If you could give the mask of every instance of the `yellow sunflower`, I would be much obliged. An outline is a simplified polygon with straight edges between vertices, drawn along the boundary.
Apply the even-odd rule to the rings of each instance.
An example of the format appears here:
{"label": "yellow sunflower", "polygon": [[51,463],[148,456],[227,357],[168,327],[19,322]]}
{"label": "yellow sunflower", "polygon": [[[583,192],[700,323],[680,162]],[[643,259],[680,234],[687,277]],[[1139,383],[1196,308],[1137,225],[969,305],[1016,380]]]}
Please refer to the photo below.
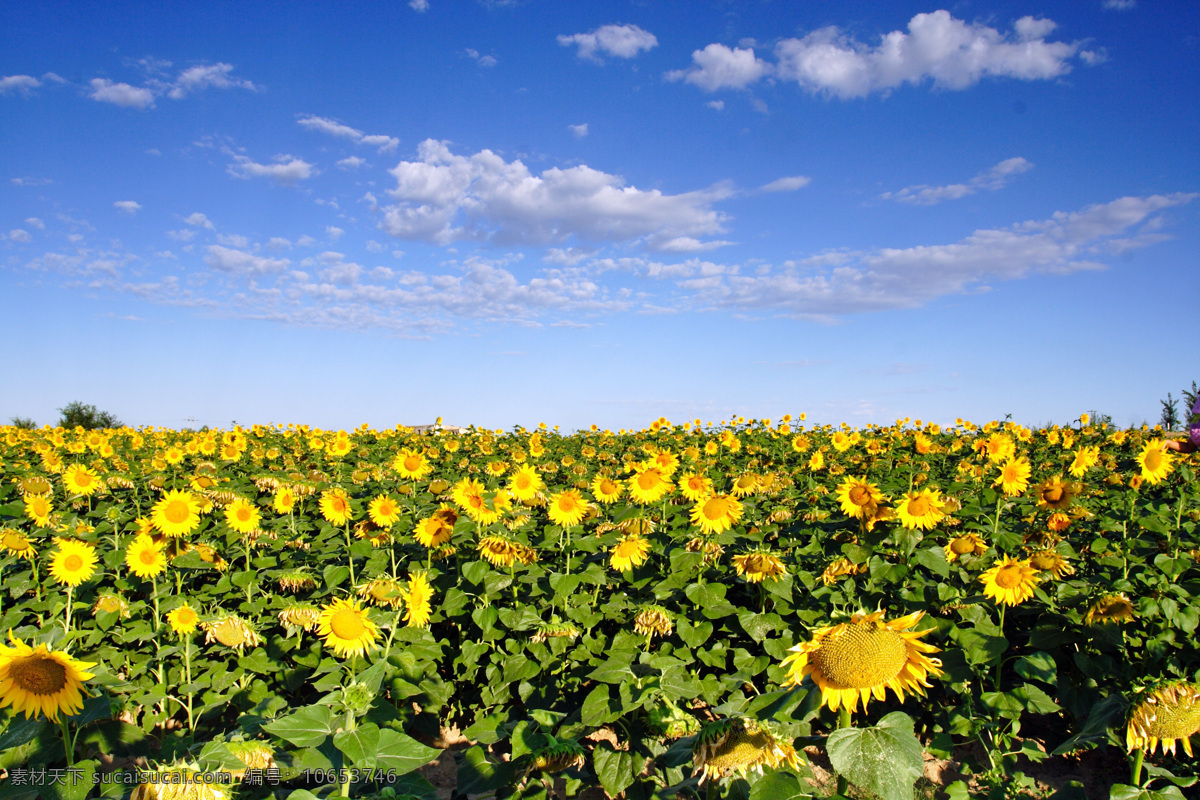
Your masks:
{"label": "yellow sunflower", "polygon": [[256,647],[262,643],[262,638],[247,621],[233,614],[227,614],[217,619],[202,623],[206,633],[206,643],[211,645],[214,641],[236,650],[241,654],[246,646]]}
{"label": "yellow sunflower", "polygon": [[885,498],[876,485],[868,482],[864,479],[850,478],[843,482],[838,488],[838,498],[843,512],[850,518],[863,519],[872,516],[876,508]]}
{"label": "yellow sunflower", "polygon": [[1173,471],[1173,454],[1163,451],[1163,439],[1153,439],[1148,441],[1136,459],[1141,469],[1141,477],[1152,485],[1156,485]]}
{"label": "yellow sunflower", "polygon": [[59,583],[69,587],[76,587],[93,576],[98,560],[94,546],[74,540],[56,539],[57,549],[51,558],[50,573]]}
{"label": "yellow sunflower", "polygon": [[1064,481],[1057,475],[1043,481],[1036,490],[1038,508],[1051,509],[1057,511],[1068,508],[1079,491],[1078,484]]}
{"label": "yellow sunflower", "polygon": [[50,515],[52,511],[52,505],[48,496],[38,495],[31,495],[24,498],[25,515],[39,527],[50,527]]}
{"label": "yellow sunflower", "polygon": [[479,544],[478,549],[485,559],[497,567],[510,567],[520,557],[523,546],[502,536],[490,536],[482,539]]}
{"label": "yellow sunflower", "polygon": [[352,518],[354,514],[350,499],[342,488],[334,488],[323,492],[319,502],[319,507],[322,515],[326,520],[335,525],[342,525]]}
{"label": "yellow sunflower", "polygon": [[199,614],[185,601],[183,604],[168,612],[166,616],[167,621],[173,632],[180,636],[189,635],[195,631],[200,621]]}
{"label": "yellow sunflower", "polygon": [[46,644],[40,644],[35,648],[15,638],[10,630],[9,637],[12,647],[0,645],[0,708],[12,706],[14,713],[24,712],[26,719],[42,715],[57,723],[60,711],[70,717],[83,709],[83,683],[94,676],[87,670],[97,664],[78,661],[61,651],[51,651]]}
{"label": "yellow sunflower", "polygon": [[785,565],[773,553],[757,551],[732,557],[732,562],[738,575],[743,575],[750,583],[757,583],[767,580],[775,580],[787,573]]}
{"label": "yellow sunflower", "polygon": [[368,650],[374,647],[379,634],[378,628],[368,617],[367,613],[358,602],[336,599],[331,604],[323,606],[318,625],[318,634],[337,655],[341,657],[364,655]]}
{"label": "yellow sunflower", "polygon": [[260,515],[256,507],[250,502],[243,498],[238,498],[224,508],[224,516],[229,527],[235,531],[243,534],[252,532],[259,527]]}
{"label": "yellow sunflower", "polygon": [[760,486],[760,476],[754,473],[746,473],[741,475],[735,480],[731,489],[731,494],[738,498],[748,496],[759,490]]}
{"label": "yellow sunflower", "polygon": [[283,514],[291,512],[298,501],[298,496],[296,492],[292,487],[286,486],[279,486],[275,491],[272,501],[272,506],[276,513]]}
{"label": "yellow sunflower", "polygon": [[388,494],[381,494],[370,501],[368,508],[368,514],[372,522],[383,528],[390,528],[401,516],[401,507]]}
{"label": "yellow sunflower", "polygon": [[778,736],[756,720],[745,718],[729,718],[706,724],[697,736],[693,749],[693,764],[695,769],[701,772],[700,785],[706,780],[726,778],[735,773],[744,776],[748,770],[762,773],[764,766],[773,769],[787,765],[799,771],[802,762],[792,742]]}
{"label": "yellow sunflower", "polygon": [[1031,465],[1028,459],[1024,457],[1008,459],[1001,465],[999,474],[992,486],[999,486],[1005,495],[1011,497],[1019,496],[1028,488],[1031,471]]}
{"label": "yellow sunflower", "polygon": [[853,576],[863,574],[867,572],[868,568],[868,564],[856,564],[846,558],[840,558],[831,563],[826,567],[821,576],[821,580],[826,586],[830,586],[837,582],[838,579],[844,576]]}
{"label": "yellow sunflower", "polygon": [[406,610],[404,619],[409,627],[423,627],[429,624],[431,613],[431,601],[433,593],[425,573],[418,572],[411,575],[405,596]]}
{"label": "yellow sunflower", "polygon": [[194,495],[187,491],[171,490],[156,502],[151,513],[151,519],[155,527],[166,536],[180,537],[194,530],[200,523],[200,504]]}
{"label": "yellow sunflower", "polygon": [[419,521],[414,530],[413,536],[420,544],[429,549],[434,549],[450,541],[453,533],[453,527],[442,518],[435,515]]}
{"label": "yellow sunflower", "polygon": [[1200,685],[1183,682],[1173,682],[1152,692],[1131,711],[1127,725],[1127,747],[1130,752],[1136,749],[1144,749],[1152,754],[1160,742],[1164,753],[1175,754],[1177,742],[1182,744],[1184,750],[1190,758],[1193,754],[1190,737],[1200,730]]}
{"label": "yellow sunflower", "polygon": [[516,470],[508,481],[508,488],[517,502],[523,502],[534,499],[538,493],[544,486],[544,482],[536,468],[530,465],[525,465]]}
{"label": "yellow sunflower", "polygon": [[610,550],[610,566],[620,572],[626,572],[642,564],[647,560],[650,547],[650,541],[635,533],[624,536]]}
{"label": "yellow sunflower", "polygon": [[1078,478],[1082,477],[1090,468],[1098,463],[1100,450],[1099,446],[1086,446],[1080,448],[1077,452],[1069,469],[1070,474],[1074,477]]}
{"label": "yellow sunflower", "polygon": [[1037,581],[1038,571],[1030,563],[1028,559],[1017,559],[1005,555],[1002,561],[981,575],[979,580],[984,583],[984,595],[998,603],[1006,605],[1016,605],[1033,597],[1034,591]]}
{"label": "yellow sunflower", "polygon": [[966,533],[951,540],[944,548],[945,555],[948,562],[952,562],[966,555],[982,556],[987,551],[987,545],[981,537],[973,533]]}
{"label": "yellow sunflower", "polygon": [[1130,599],[1125,594],[1117,593],[1106,595],[1100,598],[1089,608],[1084,617],[1084,624],[1091,625],[1110,623],[1118,623],[1132,620],[1135,616],[1135,609]]}
{"label": "yellow sunflower", "polygon": [[729,529],[741,518],[743,511],[743,504],[735,497],[728,494],[716,494],[703,499],[693,506],[690,516],[694,525],[700,528],[704,534],[718,534]]}
{"label": "yellow sunflower", "polygon": [[606,504],[612,503],[619,499],[623,493],[624,488],[620,482],[610,477],[603,475],[599,475],[593,480],[591,486],[592,493],[599,502]]}
{"label": "yellow sunflower", "polygon": [[814,632],[812,641],[795,646],[781,664],[788,669],[784,685],[798,685],[808,676],[821,689],[823,704],[836,711],[843,704],[853,712],[861,699],[865,710],[870,699],[884,700],[889,687],[903,703],[905,690],[922,696],[929,685],[926,678],[942,675],[941,662],[926,655],[940,649],[919,640],[933,629],[910,631],[923,617],[924,611],[920,611],[889,621],[883,620],[883,611],[867,615],[855,614],[849,622],[819,629]]}
{"label": "yellow sunflower", "polygon": [[1072,575],[1076,572],[1065,557],[1053,549],[1044,549],[1032,552],[1029,557],[1030,565],[1036,570],[1043,572],[1049,572],[1056,580],[1066,575]]}
{"label": "yellow sunflower", "polygon": [[70,493],[76,495],[90,496],[100,490],[103,484],[98,474],[90,468],[84,465],[74,464],[67,468],[63,475],[64,484]]}
{"label": "yellow sunflower", "polygon": [[404,480],[419,480],[431,472],[433,468],[424,454],[412,449],[405,449],[396,455],[392,462],[392,466]]}
{"label": "yellow sunflower", "polygon": [[568,527],[579,524],[583,519],[589,507],[579,491],[571,489],[555,494],[550,499],[548,509],[548,515],[551,521],[563,527]]}
{"label": "yellow sunflower", "polygon": [[31,561],[36,557],[37,550],[26,535],[13,529],[4,529],[0,534],[0,545],[10,554],[27,559]]}
{"label": "yellow sunflower", "polygon": [[140,578],[153,578],[160,574],[166,569],[167,561],[162,545],[155,542],[150,536],[138,535],[127,549],[125,560],[126,565],[131,573]]}
{"label": "yellow sunflower", "polygon": [[649,467],[637,471],[628,481],[629,493],[631,499],[636,503],[642,505],[652,504],[657,502],[672,490],[673,486],[672,482],[664,477],[659,468]]}
{"label": "yellow sunflower", "polygon": [[903,527],[910,529],[930,529],[937,525],[945,516],[942,510],[943,501],[937,489],[925,489],[907,492],[896,505],[895,512]]}

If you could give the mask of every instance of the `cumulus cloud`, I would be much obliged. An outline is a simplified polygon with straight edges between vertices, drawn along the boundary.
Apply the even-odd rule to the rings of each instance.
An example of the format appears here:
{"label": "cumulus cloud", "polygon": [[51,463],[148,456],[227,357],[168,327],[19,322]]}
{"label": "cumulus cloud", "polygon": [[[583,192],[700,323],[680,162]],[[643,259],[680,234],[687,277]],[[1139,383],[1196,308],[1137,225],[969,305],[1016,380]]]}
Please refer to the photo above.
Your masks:
{"label": "cumulus cloud", "polygon": [[340,168],[348,170],[356,169],[366,163],[364,159],[355,156],[351,156],[338,161],[337,164]]}
{"label": "cumulus cloud", "polygon": [[32,92],[32,90],[42,85],[38,79],[27,75],[14,75],[10,76],[0,77],[0,95],[14,93],[29,96]]}
{"label": "cumulus cloud", "polygon": [[1173,194],[1123,198],[1074,212],[1060,212],[1045,220],[1023,222],[1004,229],[978,230],[954,244],[879,249],[852,253],[840,253],[826,264],[790,262],[763,275],[714,274],[710,280],[697,284],[694,277],[646,273],[653,277],[668,277],[695,288],[697,301],[707,305],[745,310],[772,310],[800,316],[829,316],[923,306],[939,297],[985,288],[988,282],[1019,279],[1032,274],[1058,274],[1105,268],[1101,256],[1161,241],[1157,212],[1195,200],[1199,194]]}
{"label": "cumulus cloud", "polygon": [[918,185],[904,188],[896,192],[886,192],[881,195],[882,199],[921,205],[932,205],[947,200],[959,199],[983,191],[995,191],[1005,187],[1011,177],[1032,169],[1034,165],[1022,157],[1013,157],[1000,162],[988,170],[975,176],[969,182],[939,186]]}
{"label": "cumulus cloud", "polygon": [[309,178],[318,173],[313,164],[289,155],[276,156],[273,164],[260,164],[243,155],[233,154],[234,163],[229,165],[227,169],[230,175],[240,178],[268,177],[282,184],[289,185]]}
{"label": "cumulus cloud", "polygon": [[424,13],[429,9],[429,0],[409,0],[408,6],[417,12]]}
{"label": "cumulus cloud", "polygon": [[92,99],[125,107],[144,109],[154,106],[154,91],[144,87],[135,87],[126,83],[115,83],[106,79],[97,78],[90,81],[92,92],[88,95]]}
{"label": "cumulus cloud", "polygon": [[591,32],[571,35],[558,35],[557,40],[561,46],[576,46],[578,58],[602,63],[602,55],[628,59],[635,57],[642,52],[648,51],[658,44],[656,37],[652,34],[635,25],[619,25],[611,24],[602,26]]}
{"label": "cumulus cloud", "polygon": [[774,64],[757,57],[752,48],[731,48],[717,42],[693,53],[693,67],[666,73],[667,80],[684,80],[710,92],[725,89],[743,89],[767,77],[797,84],[810,92],[848,98],[888,92],[905,84],[919,85],[928,81],[941,90],[962,90],[990,76],[1026,80],[1048,80],[1068,73],[1081,46],[1077,43],[1046,41],[1057,26],[1053,21],[1029,16],[1018,19],[1009,35],[985,25],[956,19],[946,10],[914,15],[905,31],[890,31],[874,46],[861,42],[833,26],[816,30],[801,38],[784,38],[774,47]]}
{"label": "cumulus cloud", "polygon": [[223,89],[240,88],[257,91],[261,88],[250,81],[232,77],[233,65],[224,62],[211,65],[200,65],[191,67],[181,72],[167,92],[168,97],[172,99],[181,99],[190,93],[211,87]]}
{"label": "cumulus cloud", "polygon": [[9,231],[8,238],[13,241],[21,243],[28,243],[32,241],[31,235],[26,231],[22,229],[13,229]]}
{"label": "cumulus cloud", "polygon": [[811,182],[811,178],[806,176],[790,176],[780,178],[760,187],[760,191],[769,193],[794,191],[806,186]]}
{"label": "cumulus cloud", "polygon": [[307,129],[350,140],[356,143],[377,147],[379,152],[383,153],[393,151],[399,145],[399,140],[393,137],[385,135],[367,135],[362,131],[327,118],[309,115],[299,119],[298,124]]}
{"label": "cumulus cloud", "polygon": [[287,259],[275,259],[259,256],[241,250],[218,245],[209,245],[205,262],[212,268],[222,272],[242,274],[260,275],[280,272],[288,267],[290,263]]}
{"label": "cumulus cloud", "polygon": [[578,138],[582,138],[587,136],[589,131],[587,122],[582,124],[574,125],[568,125],[569,130]]}
{"label": "cumulus cloud", "polygon": [[388,192],[396,202],[382,209],[380,227],[394,237],[446,244],[458,240],[490,241],[497,244],[558,244],[572,237],[590,241],[641,241],[651,248],[680,236],[704,236],[722,231],[726,217],[711,206],[732,192],[724,187],[673,195],[626,186],[623,179],[582,165],[566,169],[550,168],[535,176],[520,160],[508,162],[488,149],[469,157],[453,154],[446,143],[430,139],[419,145],[417,161],[403,161],[390,171],[398,185]]}
{"label": "cumulus cloud", "polygon": [[130,200],[123,201],[118,201],[114,202],[114,207],[123,212],[132,216],[136,214],[142,207],[140,203]]}
{"label": "cumulus cloud", "polygon": [[208,219],[206,215],[200,212],[195,212],[184,219],[185,223],[192,226],[205,228],[211,230],[215,229],[213,223]]}

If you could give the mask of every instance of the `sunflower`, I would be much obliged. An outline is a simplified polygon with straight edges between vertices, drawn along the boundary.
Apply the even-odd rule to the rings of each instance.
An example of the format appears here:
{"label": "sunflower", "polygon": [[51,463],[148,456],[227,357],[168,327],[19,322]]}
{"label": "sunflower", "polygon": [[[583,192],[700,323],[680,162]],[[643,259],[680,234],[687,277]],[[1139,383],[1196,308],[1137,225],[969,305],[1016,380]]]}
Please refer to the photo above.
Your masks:
{"label": "sunflower", "polygon": [[298,569],[285,572],[278,576],[277,581],[280,589],[294,593],[303,590],[308,590],[314,588],[316,584],[315,580],[312,576],[302,569]]}
{"label": "sunflower", "polygon": [[92,609],[93,616],[103,613],[114,613],[123,618],[129,617],[129,605],[127,601],[119,595],[110,593],[100,594]]}
{"label": "sunflower", "polygon": [[155,527],[166,536],[180,537],[194,530],[200,523],[200,503],[192,493],[184,491],[171,490],[156,502],[151,513],[151,519]]}
{"label": "sunflower", "polygon": [[184,603],[167,613],[166,619],[173,632],[180,636],[190,635],[195,631],[200,622],[199,614],[185,601]]}
{"label": "sunflower", "polygon": [[530,641],[534,643],[543,643],[550,639],[559,638],[574,639],[580,635],[580,630],[573,625],[565,623],[540,623],[537,632],[531,637]]}
{"label": "sunflower", "polygon": [[1078,484],[1064,481],[1057,475],[1043,481],[1036,490],[1038,508],[1051,509],[1057,511],[1068,508],[1079,491]]}
{"label": "sunflower", "polygon": [[51,523],[50,520],[50,515],[52,511],[52,505],[48,496],[38,495],[31,495],[24,498],[25,515],[39,527],[49,527]]}
{"label": "sunflower", "polygon": [[98,560],[94,546],[74,540],[56,539],[57,549],[52,557],[50,568],[51,575],[60,583],[69,587],[76,587],[94,575]]}
{"label": "sunflower", "polygon": [[754,473],[746,473],[741,475],[735,480],[731,489],[731,494],[738,498],[748,496],[758,491],[761,487],[761,477]]}
{"label": "sunflower", "polygon": [[238,498],[224,508],[225,519],[230,528],[237,532],[245,534],[259,528],[260,516],[258,511],[252,503],[243,498]]}
{"label": "sunflower", "polygon": [[1028,488],[1031,471],[1031,465],[1028,459],[1024,457],[1011,458],[1003,463],[1000,468],[1000,473],[992,485],[1000,487],[1006,496],[1013,497],[1021,495]]}
{"label": "sunflower", "polygon": [[0,645],[0,708],[12,706],[14,713],[24,712],[27,719],[35,716],[44,715],[57,723],[60,711],[70,717],[83,709],[83,683],[94,676],[87,670],[97,664],[78,661],[61,651],[51,651],[46,644],[40,644],[35,648],[15,638],[10,630],[9,637],[12,647]]}
{"label": "sunflower", "polygon": [[1133,604],[1126,595],[1118,593],[1103,596],[1094,603],[1086,613],[1083,620],[1085,624],[1090,625],[1125,622],[1134,619],[1135,611]]}
{"label": "sunflower", "polygon": [[70,493],[76,495],[89,496],[100,490],[103,484],[98,474],[90,468],[84,465],[74,464],[67,468],[63,475],[64,484]]}
{"label": "sunflower", "polygon": [[734,496],[727,494],[716,494],[703,499],[692,507],[691,518],[694,525],[700,528],[704,534],[718,534],[729,529],[741,518],[743,511],[742,503]]}
{"label": "sunflower", "polygon": [[508,488],[516,500],[522,503],[533,499],[544,486],[544,482],[534,466],[526,465],[516,470],[508,480]]}
{"label": "sunflower", "polygon": [[392,466],[404,480],[419,480],[432,471],[433,467],[423,454],[413,449],[405,449],[396,455],[392,462]]}
{"label": "sunflower", "polygon": [[984,540],[975,533],[966,533],[951,540],[944,548],[945,555],[948,562],[952,562],[965,555],[982,556],[988,548]]}
{"label": "sunflower", "polygon": [[1032,552],[1029,558],[1030,564],[1035,570],[1051,573],[1056,580],[1066,575],[1072,575],[1076,572],[1063,555],[1052,549],[1043,549]]}
{"label": "sunflower", "polygon": [[784,686],[798,685],[808,676],[821,690],[823,704],[836,711],[842,705],[856,711],[860,698],[865,710],[870,699],[885,700],[886,688],[891,688],[903,703],[905,690],[924,696],[924,687],[930,687],[926,677],[942,675],[941,662],[926,655],[940,650],[919,640],[933,629],[910,631],[925,614],[921,610],[888,622],[882,619],[883,611],[867,615],[855,614],[849,622],[819,629],[814,632],[812,641],[795,646],[780,665],[788,668]]}
{"label": "sunflower", "polygon": [[1128,750],[1144,749],[1152,753],[1161,741],[1163,753],[1175,754],[1177,741],[1190,758],[1193,754],[1190,737],[1200,730],[1200,685],[1183,682],[1173,682],[1152,692],[1132,710],[1128,719],[1126,740]]}
{"label": "sunflower", "polygon": [[641,608],[634,621],[634,630],[637,634],[650,637],[657,635],[664,637],[670,636],[673,630],[673,623],[670,613],[660,606],[654,605],[646,605]]}
{"label": "sunflower", "polygon": [[326,520],[335,525],[342,525],[352,518],[354,513],[350,500],[345,491],[341,487],[323,491],[319,503],[319,507],[322,515]]}
{"label": "sunflower", "polygon": [[21,532],[11,529],[4,529],[0,534],[0,545],[10,554],[27,559],[31,561],[36,557],[37,551],[27,536]]}
{"label": "sunflower", "polygon": [[1003,605],[1017,605],[1033,596],[1038,574],[1037,569],[1032,566],[1029,559],[1023,560],[1005,556],[1000,563],[985,572],[979,579],[984,585],[984,595]]}
{"label": "sunflower", "polygon": [[771,553],[762,551],[756,551],[750,553],[734,556],[732,562],[738,575],[743,575],[750,583],[757,583],[767,580],[775,580],[787,573],[786,567],[778,557]]}
{"label": "sunflower", "polygon": [[856,564],[846,558],[840,558],[831,563],[826,567],[821,576],[822,582],[827,586],[833,585],[841,576],[853,576],[865,573],[868,569],[868,564]]}
{"label": "sunflower", "polygon": [[1141,477],[1152,485],[1156,485],[1173,471],[1173,454],[1163,451],[1163,442],[1160,438],[1148,441],[1137,458],[1137,462],[1141,468]]}
{"label": "sunflower", "polygon": [[652,467],[637,470],[635,475],[628,480],[629,494],[631,499],[636,503],[642,505],[652,504],[657,502],[672,490],[673,486],[672,482],[664,477],[659,469]]}
{"label": "sunflower", "polygon": [[537,771],[548,774],[557,773],[572,767],[581,768],[586,764],[585,751],[576,740],[555,740],[553,744],[533,752],[526,771],[530,773]]}
{"label": "sunflower", "polygon": [[583,519],[587,511],[588,506],[579,491],[573,489],[554,494],[550,499],[548,510],[548,515],[551,521],[565,528],[579,524]]}
{"label": "sunflower", "polygon": [[709,779],[721,779],[734,774],[745,775],[747,769],[761,774],[764,766],[774,769],[786,765],[798,770],[802,764],[792,742],[779,737],[758,721],[747,718],[729,718],[706,724],[697,736],[693,749],[693,766],[702,773],[699,784]]}
{"label": "sunflower", "polygon": [[1059,512],[1055,512],[1048,517],[1047,526],[1050,531],[1057,533],[1066,529],[1071,524],[1071,517],[1066,514]]}
{"label": "sunflower", "polygon": [[625,572],[644,563],[647,559],[650,548],[650,541],[635,533],[624,536],[610,549],[610,566],[620,572]]}
{"label": "sunflower", "polygon": [[1069,469],[1070,474],[1074,477],[1078,478],[1083,476],[1090,468],[1098,463],[1099,459],[1100,448],[1097,446],[1085,447],[1080,448],[1077,452]]}
{"label": "sunflower", "polygon": [[167,565],[167,560],[161,544],[157,543],[149,536],[139,535],[127,549],[125,560],[126,565],[131,573],[140,578],[154,578],[165,570]]}
{"label": "sunflower", "polygon": [[390,528],[401,516],[401,507],[387,494],[381,494],[370,501],[368,508],[368,514],[372,522],[382,528]]}
{"label": "sunflower", "polygon": [[980,441],[979,446],[991,462],[997,463],[1011,459],[1015,455],[1016,449],[1014,441],[1005,434],[997,432],[991,434],[987,439]]}
{"label": "sunflower", "polygon": [[479,543],[478,549],[485,559],[497,567],[510,567],[520,557],[523,546],[502,536],[491,536],[483,538]]}
{"label": "sunflower", "polygon": [[276,513],[283,514],[291,512],[299,499],[297,493],[292,487],[286,486],[279,486],[275,491],[272,500],[272,507]]}
{"label": "sunflower", "polygon": [[358,602],[336,599],[330,604],[323,607],[318,624],[318,633],[339,657],[363,655],[369,649],[373,648],[379,635],[378,627],[368,618],[367,613]]}
{"label": "sunflower", "polygon": [[600,503],[608,504],[616,502],[624,492],[624,488],[621,482],[606,475],[599,475],[592,482],[590,487],[593,495]]}
{"label": "sunflower", "polygon": [[206,643],[211,645],[214,641],[236,650],[241,654],[246,646],[255,647],[262,643],[262,638],[247,622],[236,615],[228,614],[219,619],[203,623],[206,634]]}
{"label": "sunflower", "polygon": [[229,795],[224,785],[213,783],[214,773],[208,772],[201,772],[191,766],[179,765],[163,767],[151,771],[137,773],[142,781],[131,791],[130,800],[228,800]]}
{"label": "sunflower", "polygon": [[850,478],[843,482],[838,488],[838,498],[843,511],[849,518],[864,519],[873,515],[875,510],[884,497],[876,485],[868,482],[864,479]]}
{"label": "sunflower", "polygon": [[410,575],[409,585],[405,594],[405,603],[407,607],[404,619],[409,627],[424,627],[429,624],[431,613],[431,601],[433,594],[432,589],[424,572],[418,572]]}
{"label": "sunflower", "polygon": [[924,489],[909,492],[903,496],[897,504],[895,511],[903,527],[910,529],[931,529],[946,516],[942,510],[942,499],[936,489]]}
{"label": "sunflower", "polygon": [[290,631],[313,631],[320,621],[321,609],[311,604],[305,603],[290,604],[279,611],[277,616],[281,623]]}

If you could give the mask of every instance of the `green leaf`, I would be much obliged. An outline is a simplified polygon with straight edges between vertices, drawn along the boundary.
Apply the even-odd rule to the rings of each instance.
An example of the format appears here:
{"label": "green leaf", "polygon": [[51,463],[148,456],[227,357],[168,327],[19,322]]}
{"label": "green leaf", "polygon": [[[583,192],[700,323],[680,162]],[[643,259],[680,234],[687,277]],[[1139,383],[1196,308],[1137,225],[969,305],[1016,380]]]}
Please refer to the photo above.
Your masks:
{"label": "green leaf", "polygon": [[884,717],[876,726],[867,728],[842,728],[832,733],[827,740],[827,751],[834,769],[855,785],[880,795],[885,800],[911,800],[914,785],[923,772],[922,748],[914,733],[913,719],[902,712],[892,712]]}
{"label": "green leaf", "polygon": [[1002,692],[985,692],[980,695],[981,703],[991,711],[1006,719],[1016,720],[1020,719],[1021,714],[1025,707],[1023,700],[1012,693]]}
{"label": "green leaf", "polygon": [[608,683],[620,684],[632,676],[631,664],[634,656],[633,651],[618,651],[611,654],[609,659],[600,665],[587,676],[591,679]]}
{"label": "green leaf", "polygon": [[983,633],[975,629],[957,629],[953,636],[962,648],[968,662],[974,665],[985,665],[995,663],[1008,648],[1008,640],[1001,636],[994,636]]}
{"label": "green leaf", "polygon": [[413,771],[438,758],[442,751],[422,744],[407,735],[391,729],[381,729],[373,762],[369,765],[379,769],[392,771],[398,774],[403,774]]}
{"label": "green leaf", "polygon": [[316,705],[306,707],[286,717],[263,726],[264,731],[287,741],[299,747],[318,747],[334,729],[332,712],[328,706]]}
{"label": "green leaf", "polygon": [[98,762],[93,760],[78,761],[64,774],[60,783],[48,779],[45,785],[41,787],[41,796],[46,800],[87,800],[95,785],[95,775]]}
{"label": "green leaf", "polygon": [[457,771],[457,784],[456,789],[459,794],[468,795],[482,794],[496,791],[509,782],[516,775],[512,762],[502,762],[498,764],[488,761],[483,747],[476,745],[466,751]]}
{"label": "green leaf", "polygon": [[334,745],[349,759],[349,763],[355,767],[364,768],[371,766],[368,762],[373,758],[379,742],[380,730],[378,726],[373,723],[366,723],[350,731],[344,731],[334,734],[333,739]]}
{"label": "green leaf", "polygon": [[1127,707],[1126,699],[1121,694],[1114,694],[1103,699],[1093,707],[1082,730],[1062,743],[1050,755],[1057,756],[1096,746],[1106,741],[1108,728],[1124,720]]}
{"label": "green leaf", "polygon": [[694,623],[688,620],[680,620],[675,630],[684,642],[691,648],[696,648],[706,642],[713,632],[714,628],[712,622],[702,621]]}
{"label": "green leaf", "polygon": [[794,800],[814,797],[813,793],[801,784],[799,779],[789,773],[776,771],[768,774],[754,784],[750,791],[749,800]]}
{"label": "green leaf", "polygon": [[337,587],[348,579],[350,574],[349,570],[346,566],[332,565],[325,568],[322,573],[326,588],[332,589]]}
{"label": "green leaf", "polygon": [[635,760],[635,755],[627,751],[615,751],[608,742],[601,742],[593,751],[593,767],[604,789],[610,797],[615,797],[635,782],[639,769],[640,759]]}
{"label": "green leaf", "polygon": [[916,563],[928,569],[935,574],[942,578],[948,578],[950,566],[946,558],[944,548],[936,546],[925,549],[918,550],[913,557]]}
{"label": "green leaf", "polygon": [[1169,786],[1159,790],[1152,790],[1121,784],[1114,784],[1110,790],[1109,800],[1185,800],[1184,796],[1176,786]]}
{"label": "green leaf", "polygon": [[1014,669],[1019,675],[1028,680],[1039,680],[1052,685],[1057,685],[1057,671],[1056,664],[1052,656],[1044,652],[1038,651],[1019,658],[1014,665]]}
{"label": "green leaf", "polygon": [[620,711],[612,709],[610,690],[608,684],[599,684],[593,688],[584,701],[581,712],[583,724],[597,727],[613,720],[620,716]]}
{"label": "green leaf", "polygon": [[1061,707],[1041,689],[1032,684],[1025,684],[1014,689],[1011,693],[1022,702],[1027,711],[1037,714],[1049,714],[1058,711]]}
{"label": "green leaf", "polygon": [[9,726],[0,738],[0,751],[6,750],[26,744],[36,738],[46,726],[46,721],[39,716],[31,718],[11,718]]}

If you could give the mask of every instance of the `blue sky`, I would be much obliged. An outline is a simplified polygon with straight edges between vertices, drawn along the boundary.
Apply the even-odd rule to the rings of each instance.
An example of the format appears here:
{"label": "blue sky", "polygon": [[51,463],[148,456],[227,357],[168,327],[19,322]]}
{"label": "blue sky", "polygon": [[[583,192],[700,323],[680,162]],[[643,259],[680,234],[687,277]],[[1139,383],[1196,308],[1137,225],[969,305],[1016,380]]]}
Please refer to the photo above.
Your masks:
{"label": "blue sky", "polygon": [[1159,399],[1197,379],[1200,226],[1200,6],[1112,0],[1073,2],[573,2],[438,0],[351,5],[5,3],[0,38],[0,379],[0,414],[51,422],[70,400],[94,403],[132,424],[169,426],[299,422],[327,428],[446,422],[487,426],[642,427],[662,415],[675,422],[808,414],[810,421],[862,425],[904,418],[1068,423],[1086,409],[1109,413],[1120,426],[1158,418]]}

